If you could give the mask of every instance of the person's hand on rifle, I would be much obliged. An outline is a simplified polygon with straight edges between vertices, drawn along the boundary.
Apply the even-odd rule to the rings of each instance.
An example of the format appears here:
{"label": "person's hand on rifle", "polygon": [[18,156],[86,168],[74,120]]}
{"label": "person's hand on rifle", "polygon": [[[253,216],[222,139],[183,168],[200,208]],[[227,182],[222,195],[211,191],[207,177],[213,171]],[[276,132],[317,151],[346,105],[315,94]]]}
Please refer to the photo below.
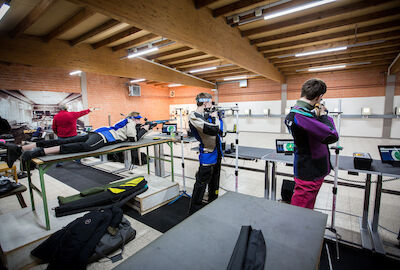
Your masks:
{"label": "person's hand on rifle", "polygon": [[150,129],[150,125],[148,124],[144,125],[143,124],[142,128],[148,131]]}
{"label": "person's hand on rifle", "polygon": [[211,113],[210,116],[216,118],[218,117],[218,111],[215,111]]}

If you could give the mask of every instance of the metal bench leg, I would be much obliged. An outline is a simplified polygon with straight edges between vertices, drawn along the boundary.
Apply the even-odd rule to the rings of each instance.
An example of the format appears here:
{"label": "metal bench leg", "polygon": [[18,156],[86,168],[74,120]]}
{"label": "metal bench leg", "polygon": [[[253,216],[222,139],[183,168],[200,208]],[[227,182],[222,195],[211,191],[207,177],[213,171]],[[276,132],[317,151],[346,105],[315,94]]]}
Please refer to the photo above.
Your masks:
{"label": "metal bench leg", "polygon": [[39,166],[39,172],[41,188],[41,192],[43,203],[44,212],[46,225],[46,230],[50,230],[50,223],[48,210],[47,199],[45,188],[44,176],[46,169],[41,166]]}

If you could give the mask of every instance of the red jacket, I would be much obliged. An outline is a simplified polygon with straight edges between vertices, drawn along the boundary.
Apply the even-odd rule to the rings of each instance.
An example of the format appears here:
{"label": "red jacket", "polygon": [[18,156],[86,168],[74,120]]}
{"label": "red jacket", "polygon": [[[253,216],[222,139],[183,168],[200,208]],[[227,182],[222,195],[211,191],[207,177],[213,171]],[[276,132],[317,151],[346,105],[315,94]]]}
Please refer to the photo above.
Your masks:
{"label": "red jacket", "polygon": [[76,136],[77,134],[77,119],[89,113],[90,111],[89,109],[78,112],[73,112],[61,111],[57,114],[54,116],[52,128],[55,133],[58,137],[69,137]]}

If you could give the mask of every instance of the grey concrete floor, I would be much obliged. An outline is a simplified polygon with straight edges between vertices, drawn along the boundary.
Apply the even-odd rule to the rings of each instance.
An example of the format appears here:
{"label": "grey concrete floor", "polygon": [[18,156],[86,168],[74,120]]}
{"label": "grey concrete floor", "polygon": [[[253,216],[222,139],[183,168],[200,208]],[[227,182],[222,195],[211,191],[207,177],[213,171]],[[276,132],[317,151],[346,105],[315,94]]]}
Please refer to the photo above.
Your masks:
{"label": "grey concrete floor", "polygon": [[[361,244],[359,221],[358,217],[362,215],[362,209],[364,197],[364,190],[350,187],[338,186],[336,226],[343,239],[357,244]],[[381,204],[379,232],[383,240],[387,252],[400,256],[400,250],[395,246],[398,242],[396,238],[400,227],[400,196],[383,194]],[[377,145],[384,144],[400,144],[400,140],[369,138],[342,137],[341,144],[344,148],[341,154],[351,156],[353,152],[369,152],[374,159],[379,159]],[[123,256],[125,259],[153,241],[162,234],[146,225],[127,217],[137,232],[136,238],[126,245]],[[263,198],[264,192],[264,173],[240,170],[239,175],[238,192]],[[275,148],[275,138],[290,138],[289,134],[259,133],[252,133],[242,132],[239,139],[240,145],[270,148]],[[330,216],[332,204],[332,184],[324,183],[321,188],[315,205],[316,211],[324,212]],[[55,200],[59,194],[67,195],[74,194],[75,190],[51,177],[46,174],[46,187],[49,200]],[[220,195],[227,190],[234,191],[235,181],[233,168],[222,167],[220,183]],[[186,186],[189,194],[191,194],[198,163],[193,161],[185,161]],[[0,205],[0,214],[11,212],[20,208],[16,196],[3,198]],[[105,259],[88,266],[88,269],[111,269],[121,262],[113,263]],[[181,161],[179,157],[174,159],[175,180],[183,187]],[[246,161],[240,160],[238,165],[264,170],[264,162]],[[189,149],[198,145],[195,141],[194,143],[185,144],[184,151],[185,157],[197,158],[197,153]],[[400,191],[400,180],[383,182],[383,188]],[[349,175],[345,172],[340,171],[339,176],[346,179],[364,181],[365,175],[354,176]],[[293,168],[278,163],[277,170],[283,172],[291,173]],[[120,168],[121,164],[108,163],[101,166],[105,169]],[[289,179],[285,177],[278,177],[277,188],[277,199],[280,199],[280,190],[282,179]],[[146,173],[146,165],[134,169],[135,174]],[[174,144],[174,155],[181,156],[180,144]],[[24,196],[29,208],[30,206],[29,193],[25,191]],[[234,160],[226,158],[223,163],[234,165]],[[371,186],[371,203],[374,197],[375,184]],[[45,269],[47,265],[37,265],[30,269]],[[38,172],[33,171],[33,180],[38,182]],[[234,136],[228,136],[225,140],[229,143],[234,141]],[[165,171],[170,172],[170,164],[165,162]],[[165,144],[164,153],[169,153],[170,149]],[[20,180],[23,184],[27,185],[27,178]],[[36,195],[37,204],[42,203]],[[129,177],[128,171],[121,174]],[[151,170],[155,171],[152,163]],[[170,181],[170,176],[165,178]],[[328,226],[331,220],[329,216]]]}

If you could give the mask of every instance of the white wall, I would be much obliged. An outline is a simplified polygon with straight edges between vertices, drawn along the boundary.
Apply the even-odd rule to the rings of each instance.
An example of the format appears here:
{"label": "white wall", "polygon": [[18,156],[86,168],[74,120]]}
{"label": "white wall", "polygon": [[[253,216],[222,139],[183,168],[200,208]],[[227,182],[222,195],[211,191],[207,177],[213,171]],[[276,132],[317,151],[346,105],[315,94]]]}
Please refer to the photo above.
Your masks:
{"label": "white wall", "polygon": [[[393,119],[392,122],[391,134],[391,138],[400,138],[400,118],[396,118],[398,119]],[[395,96],[394,98],[394,102],[393,107],[400,107],[400,96]]]}
{"label": "white wall", "polygon": [[[343,136],[368,137],[382,137],[383,119],[366,118],[341,118],[340,134]],[[360,115],[362,106],[371,108],[372,114],[380,115],[384,114],[384,101],[385,97],[341,98],[343,115]],[[280,133],[281,118],[275,117],[239,117],[239,131],[262,132]],[[239,114],[244,114],[246,109],[251,109],[252,114],[263,115],[265,109],[269,108],[272,115],[280,114],[281,107],[281,103],[279,99],[278,101],[262,101],[238,102],[239,110]],[[391,134],[391,138],[400,138],[400,119],[393,119]],[[338,99],[325,99],[328,110],[333,111],[338,107]],[[176,107],[188,108],[190,112],[196,108],[195,104],[170,105],[170,112]],[[232,129],[234,122],[233,117],[226,117],[225,121],[229,129]],[[394,107],[400,106],[400,96],[395,96],[394,103]],[[221,103],[218,105],[226,107],[233,106],[237,103],[229,102],[231,103]],[[287,109],[295,104],[296,100],[287,100]],[[335,122],[337,126],[336,117]]]}
{"label": "white wall", "polygon": [[19,122],[17,123],[24,122],[31,123],[32,121],[32,113],[33,107],[32,105],[28,103],[13,97],[9,95],[0,95],[0,113],[1,117],[8,120],[9,122],[14,121]]}

